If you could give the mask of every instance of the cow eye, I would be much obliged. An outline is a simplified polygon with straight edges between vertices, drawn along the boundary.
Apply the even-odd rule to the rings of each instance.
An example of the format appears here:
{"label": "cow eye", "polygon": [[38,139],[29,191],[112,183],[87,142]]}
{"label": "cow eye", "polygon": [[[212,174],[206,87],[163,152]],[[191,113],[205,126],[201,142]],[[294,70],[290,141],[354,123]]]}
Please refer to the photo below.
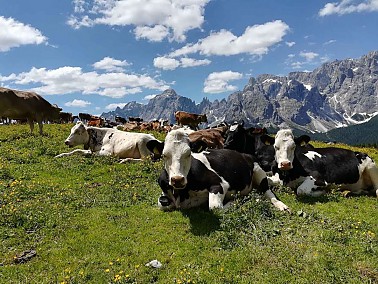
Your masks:
{"label": "cow eye", "polygon": [[275,145],[274,144],[274,149],[278,151],[279,149],[279,147]]}

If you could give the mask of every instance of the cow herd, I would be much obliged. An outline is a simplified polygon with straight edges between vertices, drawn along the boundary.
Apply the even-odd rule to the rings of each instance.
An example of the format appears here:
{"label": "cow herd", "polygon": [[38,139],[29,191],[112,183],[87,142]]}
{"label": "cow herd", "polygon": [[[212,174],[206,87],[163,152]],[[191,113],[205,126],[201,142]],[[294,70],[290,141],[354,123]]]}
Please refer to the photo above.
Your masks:
{"label": "cow herd", "polygon": [[[268,134],[266,128],[244,127],[243,122],[230,125],[225,123],[214,128],[199,129],[199,124],[207,121],[206,115],[193,114],[181,111],[175,111],[176,125],[167,125],[167,121],[159,120],[144,123],[142,119],[129,117],[129,121],[120,117],[116,117],[116,124],[105,125],[101,118],[78,116],[79,121],[72,127],[71,132],[64,143],[71,148],[82,144],[85,149],[76,149],[70,152],[58,154],[56,158],[77,154],[88,155],[92,154],[118,157],[122,161],[138,161],[149,157],[154,160],[163,159],[164,167],[157,181],[163,192],[158,200],[159,207],[164,210],[196,207],[204,205],[210,209],[227,207],[236,195],[246,195],[254,190],[263,195],[280,211],[289,211],[288,206],[278,199],[272,190],[274,184],[285,185],[293,189],[297,195],[317,197],[327,193],[327,186],[333,184],[356,195],[364,194],[378,196],[378,169],[374,161],[367,154],[335,147],[315,148],[310,143],[310,137],[306,135],[295,137],[290,129],[279,130],[274,137]],[[7,117],[17,119],[27,119],[32,133],[35,120],[39,125],[42,134],[42,121],[46,119],[64,119],[60,108],[50,104],[35,93],[18,91],[0,87],[1,102],[0,107],[0,117]],[[161,130],[167,132],[164,141],[157,140],[152,134],[145,133],[151,130]],[[68,116],[64,118],[68,120],[73,118]],[[130,126],[139,126],[131,129]]]}

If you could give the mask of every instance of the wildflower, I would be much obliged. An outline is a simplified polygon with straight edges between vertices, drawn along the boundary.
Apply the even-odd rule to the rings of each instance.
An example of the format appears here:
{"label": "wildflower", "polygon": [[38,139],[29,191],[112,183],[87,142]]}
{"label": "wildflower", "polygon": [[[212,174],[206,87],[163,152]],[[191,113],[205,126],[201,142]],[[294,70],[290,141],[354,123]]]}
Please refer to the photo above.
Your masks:
{"label": "wildflower", "polygon": [[105,272],[108,272],[106,273],[110,272],[110,270],[108,267],[106,270],[105,268]]}

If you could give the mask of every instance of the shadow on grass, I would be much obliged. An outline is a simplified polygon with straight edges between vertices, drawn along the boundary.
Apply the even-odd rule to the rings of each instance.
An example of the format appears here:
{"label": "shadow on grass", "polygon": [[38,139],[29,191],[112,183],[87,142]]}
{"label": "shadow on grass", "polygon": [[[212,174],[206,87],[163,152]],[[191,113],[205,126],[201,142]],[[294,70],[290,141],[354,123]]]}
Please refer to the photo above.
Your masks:
{"label": "shadow on grass", "polygon": [[190,221],[191,227],[191,231],[194,235],[199,236],[206,236],[215,231],[219,230],[220,228],[220,221],[218,216],[211,211],[206,211],[206,209],[192,208],[194,209],[183,210],[182,212],[183,216],[188,217]]}

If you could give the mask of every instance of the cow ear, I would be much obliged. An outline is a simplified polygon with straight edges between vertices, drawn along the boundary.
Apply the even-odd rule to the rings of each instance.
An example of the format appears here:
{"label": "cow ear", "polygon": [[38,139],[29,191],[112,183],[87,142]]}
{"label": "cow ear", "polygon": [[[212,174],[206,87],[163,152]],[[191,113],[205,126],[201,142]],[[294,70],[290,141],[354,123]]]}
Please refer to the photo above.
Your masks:
{"label": "cow ear", "polygon": [[294,139],[296,145],[305,146],[308,144],[311,139],[308,135],[303,135],[299,137]]}
{"label": "cow ear", "polygon": [[194,142],[190,142],[190,147],[192,152],[197,153],[199,153],[205,150],[206,148],[207,150],[207,145],[204,141],[200,140],[198,140]]}
{"label": "cow ear", "polygon": [[266,145],[273,145],[275,142],[275,138],[272,137],[266,134],[264,134],[260,136],[260,140]]}
{"label": "cow ear", "polygon": [[146,145],[150,152],[151,152],[155,155],[162,155],[163,150],[164,146],[164,142],[161,142],[157,140],[151,140],[147,142]]}

